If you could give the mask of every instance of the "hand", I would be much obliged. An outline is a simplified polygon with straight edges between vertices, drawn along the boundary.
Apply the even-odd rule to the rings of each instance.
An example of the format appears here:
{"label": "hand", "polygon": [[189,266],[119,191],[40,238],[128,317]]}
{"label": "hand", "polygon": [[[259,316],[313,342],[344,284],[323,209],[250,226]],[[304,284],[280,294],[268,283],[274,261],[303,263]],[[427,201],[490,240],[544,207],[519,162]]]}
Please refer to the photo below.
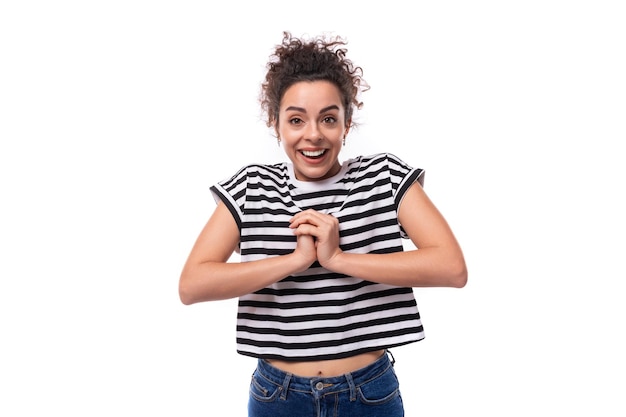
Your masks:
{"label": "hand", "polygon": [[296,272],[302,272],[309,268],[316,260],[317,258],[315,243],[313,236],[304,234],[300,234],[302,235],[297,235],[297,241],[296,248],[294,254],[302,257],[302,269]]}
{"label": "hand", "polygon": [[309,209],[296,214],[291,220],[290,228],[295,229],[295,233],[299,238],[306,235],[311,236],[315,238],[315,246],[317,261],[324,267],[328,268],[336,256],[342,252],[339,246],[339,222],[334,216],[322,213]]}

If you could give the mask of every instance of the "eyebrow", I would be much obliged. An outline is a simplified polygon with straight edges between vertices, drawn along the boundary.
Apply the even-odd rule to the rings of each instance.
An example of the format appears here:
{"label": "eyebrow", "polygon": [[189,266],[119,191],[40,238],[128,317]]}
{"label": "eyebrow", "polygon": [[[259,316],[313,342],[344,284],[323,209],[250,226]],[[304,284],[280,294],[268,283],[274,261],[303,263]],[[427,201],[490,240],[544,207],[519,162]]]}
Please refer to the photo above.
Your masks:
{"label": "eyebrow", "polygon": [[[285,111],[296,111],[304,113],[307,111],[303,108],[294,106],[290,106],[285,109]],[[321,114],[330,110],[339,110],[339,107],[336,105],[331,105],[321,109],[319,113]]]}

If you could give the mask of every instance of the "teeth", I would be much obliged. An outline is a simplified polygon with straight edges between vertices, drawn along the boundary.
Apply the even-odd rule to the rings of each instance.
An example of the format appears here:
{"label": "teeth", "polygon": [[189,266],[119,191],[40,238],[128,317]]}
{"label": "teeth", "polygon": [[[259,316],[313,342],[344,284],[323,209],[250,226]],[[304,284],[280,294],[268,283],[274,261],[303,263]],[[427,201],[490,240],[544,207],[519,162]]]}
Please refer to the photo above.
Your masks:
{"label": "teeth", "polygon": [[317,157],[322,155],[325,151],[326,150],[321,150],[317,151],[302,151],[302,154],[308,157]]}

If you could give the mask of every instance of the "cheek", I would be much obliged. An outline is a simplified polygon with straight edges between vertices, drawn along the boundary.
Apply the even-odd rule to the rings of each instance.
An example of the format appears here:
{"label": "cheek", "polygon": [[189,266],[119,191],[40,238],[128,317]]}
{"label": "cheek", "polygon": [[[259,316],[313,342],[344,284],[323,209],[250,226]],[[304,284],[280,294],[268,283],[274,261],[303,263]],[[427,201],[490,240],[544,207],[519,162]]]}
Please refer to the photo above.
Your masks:
{"label": "cheek", "polygon": [[332,140],[334,139],[343,138],[343,137],[345,130],[341,125],[336,125],[338,126],[330,127],[324,129],[324,133],[327,138]]}

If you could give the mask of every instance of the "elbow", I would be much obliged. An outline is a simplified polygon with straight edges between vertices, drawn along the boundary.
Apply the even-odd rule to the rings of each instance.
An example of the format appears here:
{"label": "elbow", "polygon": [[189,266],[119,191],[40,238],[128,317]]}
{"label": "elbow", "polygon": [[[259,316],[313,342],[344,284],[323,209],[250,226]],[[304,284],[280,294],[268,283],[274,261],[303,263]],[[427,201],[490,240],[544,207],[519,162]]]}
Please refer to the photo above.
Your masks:
{"label": "elbow", "polygon": [[210,301],[220,300],[227,297],[220,297],[221,294],[218,290],[220,289],[209,285],[205,282],[197,280],[197,274],[192,270],[185,270],[180,277],[178,288],[179,299],[183,305],[190,305]]}
{"label": "elbow", "polygon": [[194,304],[194,301],[187,297],[181,294],[180,293],[180,297],[179,297],[182,303],[182,304],[186,305],[190,305]]}
{"label": "elbow", "polygon": [[194,303],[193,299],[187,293],[182,290],[179,289],[179,297],[182,304],[186,305],[190,305]]}
{"label": "elbow", "polygon": [[462,288],[466,286],[468,279],[468,272],[467,267],[465,262],[462,258],[452,264],[449,272],[450,282],[450,286],[456,288]]}
{"label": "elbow", "polygon": [[190,305],[195,303],[197,301],[194,299],[193,292],[188,283],[181,277],[179,284],[178,290],[179,296],[180,301],[185,305]]}

